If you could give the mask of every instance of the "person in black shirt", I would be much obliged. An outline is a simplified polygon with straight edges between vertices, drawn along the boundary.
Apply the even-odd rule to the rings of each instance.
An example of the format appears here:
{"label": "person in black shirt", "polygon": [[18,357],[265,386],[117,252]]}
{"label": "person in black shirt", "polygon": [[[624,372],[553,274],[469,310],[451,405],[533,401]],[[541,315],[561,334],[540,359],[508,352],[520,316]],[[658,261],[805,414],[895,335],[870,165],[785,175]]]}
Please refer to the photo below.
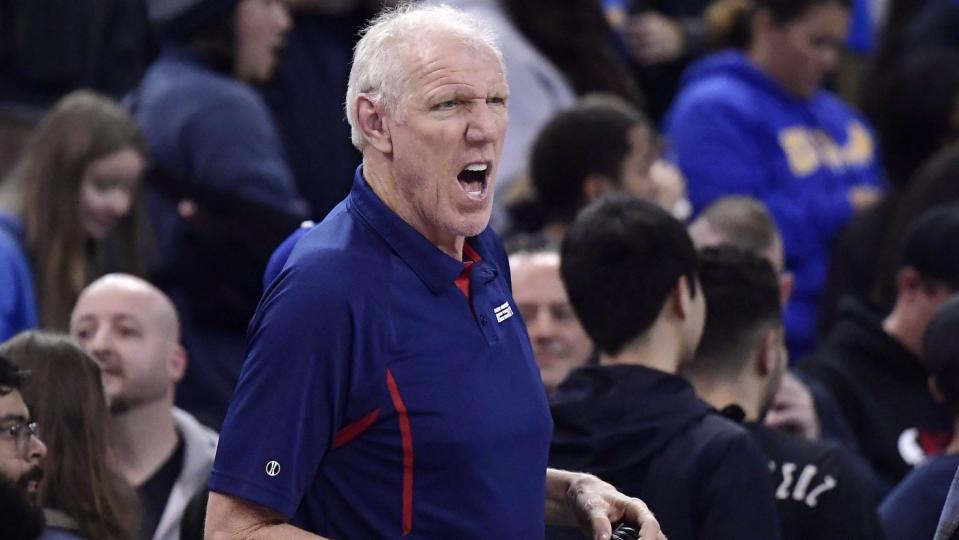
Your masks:
{"label": "person in black shirt", "polygon": [[695,358],[682,372],[692,383],[700,397],[746,425],[769,460],[784,539],[855,540],[874,540],[882,538],[882,531],[868,491],[854,471],[848,457],[839,447],[811,441],[764,425],[761,421],[770,407],[786,366],[782,319],[776,275],[768,261],[736,247],[726,245],[702,249],[700,253],[699,275],[708,308],[704,333]]}
{"label": "person in black shirt", "polygon": [[857,439],[859,447],[880,480],[880,490],[885,494],[928,456],[942,451],[951,439],[952,420],[946,408],[934,400],[928,389],[928,369],[922,362],[922,338],[928,324],[938,308],[953,294],[959,291],[959,204],[929,210],[913,223],[905,235],[897,280],[896,302],[891,313],[883,319],[876,316],[859,302],[848,300],[840,304],[839,319],[823,346],[800,368],[826,386],[835,398]]}
{"label": "person in black shirt", "polygon": [[[778,518],[765,459],[745,429],[726,418],[697,398],[689,383],[675,373],[692,358],[702,331],[705,306],[697,277],[697,254],[682,224],[656,205],[630,197],[603,198],[585,209],[569,229],[562,246],[561,274],[576,315],[600,352],[598,365],[576,369],[554,392],[552,406],[554,429],[549,465],[594,473],[629,495],[640,497],[649,505],[671,540],[716,539],[742,539],[765,540],[779,538]],[[548,530],[548,539],[567,538],[561,530]]]}

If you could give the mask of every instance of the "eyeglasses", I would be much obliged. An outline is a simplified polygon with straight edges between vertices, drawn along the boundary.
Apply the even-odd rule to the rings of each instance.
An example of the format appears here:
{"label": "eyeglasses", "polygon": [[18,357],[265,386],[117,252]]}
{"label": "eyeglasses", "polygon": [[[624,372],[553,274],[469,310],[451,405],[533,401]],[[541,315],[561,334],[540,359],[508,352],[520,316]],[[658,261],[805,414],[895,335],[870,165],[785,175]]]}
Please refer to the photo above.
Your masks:
{"label": "eyeglasses", "polygon": [[0,428],[0,436],[9,438],[15,441],[16,454],[21,457],[26,455],[27,450],[31,436],[39,438],[40,431],[37,422],[23,423],[19,422],[7,427]]}

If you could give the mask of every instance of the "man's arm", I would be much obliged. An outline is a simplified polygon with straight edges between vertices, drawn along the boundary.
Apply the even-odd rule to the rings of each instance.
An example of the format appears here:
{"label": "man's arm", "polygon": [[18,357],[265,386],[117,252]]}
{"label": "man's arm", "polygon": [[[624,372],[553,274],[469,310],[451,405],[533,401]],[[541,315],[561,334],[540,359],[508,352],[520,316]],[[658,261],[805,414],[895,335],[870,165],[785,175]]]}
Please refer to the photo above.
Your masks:
{"label": "man's arm", "polygon": [[598,540],[606,540],[610,538],[612,530],[612,523],[622,521],[639,526],[642,538],[652,540],[665,540],[658,523],[650,510],[640,499],[626,496],[618,491],[611,485],[592,475],[547,468],[546,481],[546,522],[550,525],[568,526],[577,527],[591,538]]}
{"label": "man's arm", "polygon": [[288,524],[284,516],[266,507],[235,497],[210,491],[208,502],[204,537],[209,540],[236,540],[243,539],[256,540],[261,539],[322,540],[323,538]]}

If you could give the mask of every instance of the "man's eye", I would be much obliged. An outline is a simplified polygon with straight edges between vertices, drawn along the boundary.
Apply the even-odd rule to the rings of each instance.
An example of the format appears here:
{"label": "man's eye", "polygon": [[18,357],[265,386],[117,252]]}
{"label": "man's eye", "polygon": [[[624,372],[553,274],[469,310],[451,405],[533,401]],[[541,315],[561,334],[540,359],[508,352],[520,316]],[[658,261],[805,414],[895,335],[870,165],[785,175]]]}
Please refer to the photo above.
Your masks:
{"label": "man's eye", "polygon": [[437,109],[446,110],[454,108],[458,105],[459,101],[457,100],[449,100],[441,102],[437,105]]}
{"label": "man's eye", "polygon": [[490,104],[502,105],[506,103],[506,99],[502,97],[491,97],[487,99],[487,103]]}

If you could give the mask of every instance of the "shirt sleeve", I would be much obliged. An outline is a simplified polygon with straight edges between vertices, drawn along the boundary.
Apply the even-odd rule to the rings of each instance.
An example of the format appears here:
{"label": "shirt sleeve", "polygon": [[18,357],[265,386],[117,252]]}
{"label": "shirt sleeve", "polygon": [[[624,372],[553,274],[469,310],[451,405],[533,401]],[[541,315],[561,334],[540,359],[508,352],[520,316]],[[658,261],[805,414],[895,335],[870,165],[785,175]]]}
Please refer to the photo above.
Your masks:
{"label": "shirt sleeve", "polygon": [[780,525],[766,459],[745,431],[730,439],[712,472],[704,471],[706,480],[701,491],[697,513],[700,517],[697,538],[701,540],[739,540],[746,538],[776,540],[780,539]]}
{"label": "shirt sleeve", "polygon": [[260,305],[250,327],[248,353],[221,434],[210,482],[211,490],[238,497],[260,504],[292,518],[313,481],[330,448],[344,410],[352,360],[353,319],[348,300],[347,272],[320,271],[322,267],[305,257],[283,271]]}

